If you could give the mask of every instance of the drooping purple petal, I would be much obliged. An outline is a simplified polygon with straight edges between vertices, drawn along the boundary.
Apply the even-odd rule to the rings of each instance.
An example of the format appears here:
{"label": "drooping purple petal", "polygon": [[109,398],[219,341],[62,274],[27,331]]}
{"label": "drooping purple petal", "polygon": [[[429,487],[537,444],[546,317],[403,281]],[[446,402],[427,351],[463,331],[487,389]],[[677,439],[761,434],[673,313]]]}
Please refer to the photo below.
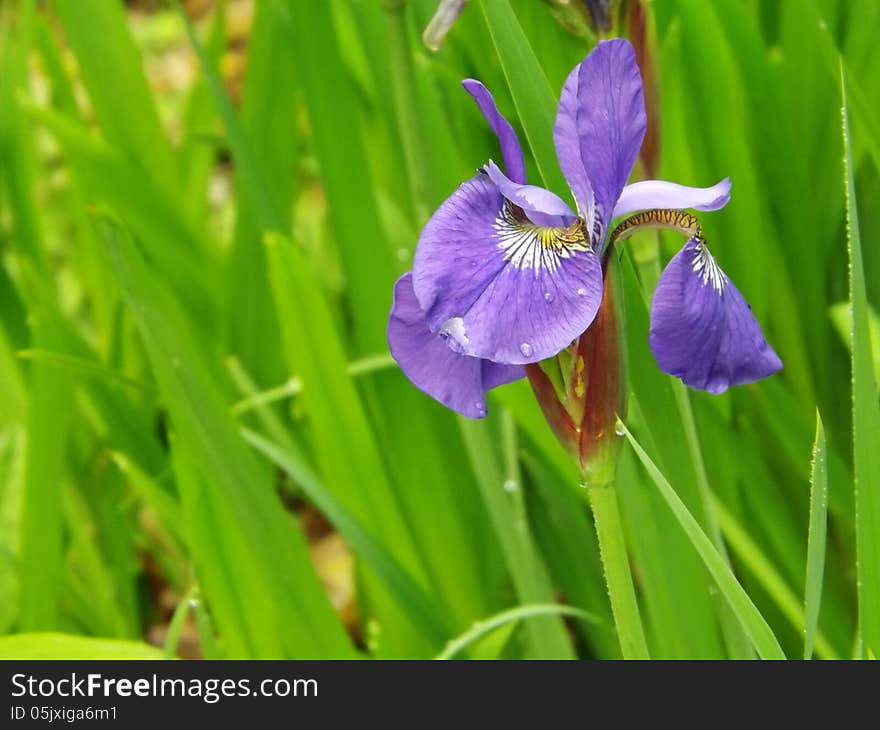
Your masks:
{"label": "drooping purple petal", "polygon": [[606,231],[616,203],[632,170],[646,130],[646,117],[641,77],[632,45],[623,38],[600,42],[570,74],[563,88],[554,130],[554,138],[560,165],[578,204],[579,212],[585,216],[591,230],[596,225],[601,235]]}
{"label": "drooping purple petal", "polygon": [[395,284],[393,301],[387,334],[391,354],[414,385],[447,407],[469,418],[480,418],[486,415],[485,391],[525,376],[523,367],[502,365],[458,354],[448,347],[444,338],[428,329],[412,287],[412,274],[408,272],[399,278]]}
{"label": "drooping purple petal", "polygon": [[533,223],[540,226],[550,226],[565,227],[574,222],[575,216],[566,203],[552,192],[540,187],[531,185],[520,185],[507,178],[491,159],[483,169],[496,186],[503,196],[521,208]]}
{"label": "drooping purple petal", "polygon": [[480,174],[465,183],[443,203],[424,227],[416,252],[413,269],[413,288],[431,331],[442,333],[459,352],[500,363],[519,364],[534,362],[557,354],[590,325],[601,301],[602,281],[601,265],[578,222],[569,229],[544,229],[520,218],[487,175]]}
{"label": "drooping purple petal", "polygon": [[692,238],[670,262],[662,274],[653,297],[649,338],[652,351],[661,370],[679,378],[688,386],[720,394],[730,386],[751,383],[781,370],[782,362],[766,341],[759,325],[742,295],[718,266],[702,241]]}
{"label": "drooping purple petal", "polygon": [[713,186],[705,188],[689,187],[666,181],[654,180],[641,181],[625,186],[613,212],[613,217],[623,216],[635,211],[659,208],[666,209],[683,209],[690,208],[702,211],[714,211],[723,208],[730,199],[731,184],[729,178],[725,178]]}
{"label": "drooping purple petal", "polygon": [[526,183],[526,174],[524,160],[520,144],[515,131],[509,122],[498,110],[493,97],[486,87],[479,81],[472,79],[466,79],[461,83],[465,89],[475,100],[479,108],[498,138],[502,153],[506,174],[513,181],[517,183]]}
{"label": "drooping purple petal", "polygon": [[483,387],[486,392],[495,388],[524,378],[526,375],[524,367],[520,365],[508,365],[494,362],[487,360],[481,360],[482,368]]}

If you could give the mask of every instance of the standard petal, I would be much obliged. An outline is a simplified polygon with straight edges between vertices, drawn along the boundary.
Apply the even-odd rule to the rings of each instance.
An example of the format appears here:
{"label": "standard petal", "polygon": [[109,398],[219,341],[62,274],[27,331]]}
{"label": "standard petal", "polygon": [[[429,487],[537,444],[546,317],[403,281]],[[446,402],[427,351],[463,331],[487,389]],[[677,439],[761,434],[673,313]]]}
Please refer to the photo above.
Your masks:
{"label": "standard petal", "polygon": [[680,378],[688,386],[720,394],[730,386],[750,383],[773,374],[782,368],[782,362],[766,341],[759,325],[742,295],[715,262],[702,241],[692,238],[670,262],[662,274],[653,297],[651,310],[650,347],[662,371]]}
{"label": "standard petal", "polygon": [[447,407],[469,418],[480,418],[486,415],[485,391],[502,384],[514,381],[526,375],[522,367],[501,365],[458,354],[449,348],[444,338],[428,329],[412,288],[412,275],[408,272],[399,278],[394,287],[394,295],[387,333],[391,354],[414,385]]}
{"label": "standard petal", "polygon": [[723,208],[730,199],[731,184],[729,178],[725,178],[714,186],[703,188],[689,187],[670,182],[657,180],[642,181],[625,186],[613,212],[613,217],[623,216],[639,210],[662,209],[694,209],[702,211],[714,211]]}
{"label": "standard petal", "polygon": [[490,160],[484,170],[492,182],[496,185],[503,196],[522,209],[533,223],[540,226],[566,227],[572,224],[576,217],[565,202],[552,192],[538,186],[517,184],[504,175],[494,162]]}
{"label": "standard petal", "polygon": [[641,77],[632,45],[624,39],[603,40],[570,74],[563,88],[554,130],[554,138],[559,162],[578,204],[579,211],[600,236],[604,236],[618,198],[631,172],[645,134],[646,118]]}
{"label": "standard petal", "polygon": [[486,87],[479,81],[472,79],[467,79],[462,82],[463,87],[475,100],[479,108],[498,138],[507,175],[513,181],[519,183],[526,183],[526,174],[524,160],[520,144],[517,136],[512,126],[504,116],[498,111],[493,97]]}
{"label": "standard petal", "polygon": [[601,265],[585,236],[580,220],[567,229],[535,226],[510,204],[486,175],[481,174],[465,183],[445,201],[425,226],[415,254],[413,270],[413,286],[430,329],[447,337],[451,346],[463,353],[500,363],[519,364],[535,362],[558,353],[585,330],[593,320],[601,299],[602,281]]}

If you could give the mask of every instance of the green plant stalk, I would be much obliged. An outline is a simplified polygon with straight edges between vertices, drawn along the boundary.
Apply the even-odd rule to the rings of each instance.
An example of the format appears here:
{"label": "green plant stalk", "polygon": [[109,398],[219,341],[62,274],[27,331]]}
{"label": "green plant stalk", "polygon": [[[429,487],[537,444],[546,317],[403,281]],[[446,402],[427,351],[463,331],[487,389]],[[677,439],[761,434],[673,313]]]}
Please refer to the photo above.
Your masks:
{"label": "green plant stalk", "polygon": [[401,136],[401,140],[410,188],[415,219],[420,224],[428,219],[431,184],[426,154],[427,144],[421,131],[425,128],[419,117],[419,102],[408,34],[406,13],[408,3],[404,0],[385,0],[384,6],[391,59],[391,77],[394,102]]}
{"label": "green plant stalk", "polygon": [[595,522],[606,583],[623,659],[650,659],[636,597],[627,552],[615,486],[612,479],[602,483],[587,485],[587,491]]}

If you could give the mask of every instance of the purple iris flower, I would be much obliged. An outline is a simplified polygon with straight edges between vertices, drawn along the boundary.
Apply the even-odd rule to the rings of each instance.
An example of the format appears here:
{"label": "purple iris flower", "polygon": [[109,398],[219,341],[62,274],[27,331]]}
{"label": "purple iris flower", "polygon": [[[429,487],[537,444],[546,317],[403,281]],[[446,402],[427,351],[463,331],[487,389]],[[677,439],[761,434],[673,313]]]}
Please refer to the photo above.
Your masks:
{"label": "purple iris flower", "polygon": [[591,326],[602,300],[608,233],[612,218],[650,210],[628,220],[619,230],[649,225],[678,229],[691,237],[662,273],[651,307],[650,346],[661,369],[692,387],[719,394],[729,386],[752,382],[780,370],[782,363],[763,335],[746,301],[710,255],[695,218],[676,209],[718,210],[729,201],[730,182],[726,179],[706,189],[653,180],[626,185],[645,135],[646,119],[641,77],[632,45],[624,39],[602,41],[570,74],[563,87],[553,135],[560,164],[577,205],[576,213],[553,192],[527,184],[523,155],[514,129],[498,111],[490,92],[475,79],[463,82],[500,141],[504,172],[492,160],[444,201],[422,230],[412,269],[396,282],[387,336],[392,354],[408,378],[421,390],[462,415],[479,418],[486,414],[485,391],[524,376],[524,366],[559,354]]}

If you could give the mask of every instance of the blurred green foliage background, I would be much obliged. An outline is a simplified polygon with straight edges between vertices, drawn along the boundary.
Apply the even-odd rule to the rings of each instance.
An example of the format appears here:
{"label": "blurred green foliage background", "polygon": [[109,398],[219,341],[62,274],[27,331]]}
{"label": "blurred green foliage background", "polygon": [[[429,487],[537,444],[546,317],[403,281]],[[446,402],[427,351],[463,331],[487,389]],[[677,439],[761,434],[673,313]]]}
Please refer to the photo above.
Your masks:
{"label": "blurred green foliage background", "polygon": [[[573,8],[536,0],[472,0],[435,53],[420,40],[438,0],[279,0],[125,4],[112,0],[19,1],[0,4],[0,635],[0,656],[377,657],[431,658],[478,621],[516,606],[529,607],[466,639],[456,655],[474,658],[619,657],[591,519],[576,469],[552,437],[525,381],[493,392],[487,420],[464,422],[413,388],[388,357],[384,334],[393,280],[409,267],[420,228],[437,205],[491,156],[498,158],[495,139],[459,81],[470,76],[484,81],[526,144],[530,180],[559,187],[550,139],[536,133],[553,115],[562,80],[596,42]],[[877,399],[880,328],[866,301],[880,302],[880,50],[880,4],[874,0],[655,0],[647,4],[647,66],[656,78],[659,177],[697,186],[732,178],[732,203],[702,220],[714,254],[748,300],[786,366],[780,376],[718,396],[683,392],[657,370],[646,344],[652,239],[623,252],[630,391],[628,427],[726,560],[788,657],[803,657],[805,629],[820,658],[877,655],[880,645],[880,421]],[[624,445],[618,489],[650,655],[661,658],[751,658],[755,650],[706,568],[706,548],[695,549],[640,459]],[[845,70],[851,145],[850,222],[855,283],[850,294],[839,57]],[[812,466],[817,408],[825,425]],[[664,262],[681,244],[673,236],[659,249]],[[827,544],[822,493],[828,483]]]}

